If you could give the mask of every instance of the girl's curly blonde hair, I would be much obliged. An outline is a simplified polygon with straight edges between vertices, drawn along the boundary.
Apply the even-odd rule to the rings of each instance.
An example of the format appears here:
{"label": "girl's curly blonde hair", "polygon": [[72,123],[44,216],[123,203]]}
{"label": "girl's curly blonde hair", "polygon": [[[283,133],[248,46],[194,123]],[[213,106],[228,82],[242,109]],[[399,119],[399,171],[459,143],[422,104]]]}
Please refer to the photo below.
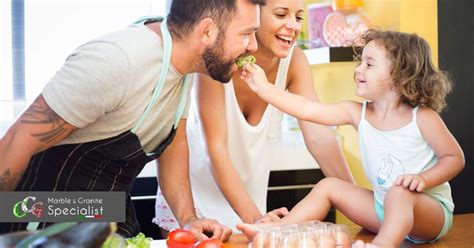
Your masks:
{"label": "girl's curly blonde hair", "polygon": [[446,105],[445,97],[452,89],[452,83],[446,73],[436,68],[433,63],[430,47],[424,39],[415,34],[411,34],[393,31],[382,31],[374,29],[370,29],[360,37],[363,45],[367,45],[371,40],[386,51],[386,55],[391,63],[391,73],[395,87],[398,87],[401,94],[401,100],[413,107],[417,106],[428,107],[439,113]]}

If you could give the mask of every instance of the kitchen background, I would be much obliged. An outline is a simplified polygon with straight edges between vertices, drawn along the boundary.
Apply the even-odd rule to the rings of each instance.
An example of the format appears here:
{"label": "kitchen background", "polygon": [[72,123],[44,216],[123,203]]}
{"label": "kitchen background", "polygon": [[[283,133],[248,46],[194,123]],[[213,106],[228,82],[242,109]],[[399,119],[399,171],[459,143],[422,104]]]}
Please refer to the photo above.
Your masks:
{"label": "kitchen background", "polygon": [[[77,46],[95,36],[124,27],[140,16],[152,14],[164,15],[169,0],[1,0],[0,5],[0,106],[0,138],[13,120],[41,90],[43,86],[60,66],[68,54]],[[474,94],[474,66],[473,62],[474,52],[474,17],[474,0],[365,0],[361,10],[370,18],[373,24],[382,28],[417,33],[430,43],[436,63],[444,70],[448,70],[455,81],[454,91],[448,98],[448,108],[441,116],[463,148],[466,158],[466,166],[463,172],[451,181],[456,206],[455,213],[474,213],[473,182],[474,170],[471,165],[474,161],[474,134],[472,126],[474,112],[470,99]],[[283,121],[280,163],[273,166],[269,184],[268,209],[283,206],[291,207],[309,191],[313,184],[323,177],[318,167],[305,149],[293,118],[286,116]],[[314,23],[306,23],[302,37],[307,48],[306,53],[312,64],[316,90],[322,102],[334,102],[348,99],[361,100],[354,95],[355,87],[352,77],[355,64],[352,60],[352,48],[315,48],[324,44],[318,43],[314,29]],[[134,185],[134,201],[146,236],[158,237],[158,230],[150,221],[154,214],[154,197],[157,185],[155,164],[150,162]],[[360,163],[357,135],[353,127],[342,126],[334,128],[358,185],[369,187]],[[349,222],[342,214],[332,212],[327,219],[341,223]],[[305,0],[308,7],[307,13],[313,12],[316,5],[329,1]]]}

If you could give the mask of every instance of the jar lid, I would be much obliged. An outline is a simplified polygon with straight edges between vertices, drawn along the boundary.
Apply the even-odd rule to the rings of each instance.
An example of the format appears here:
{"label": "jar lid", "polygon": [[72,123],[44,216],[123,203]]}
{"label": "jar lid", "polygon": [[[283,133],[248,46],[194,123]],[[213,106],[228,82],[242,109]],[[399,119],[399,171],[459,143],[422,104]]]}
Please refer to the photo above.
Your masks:
{"label": "jar lid", "polygon": [[334,10],[353,10],[363,6],[363,0],[333,0],[332,4]]}

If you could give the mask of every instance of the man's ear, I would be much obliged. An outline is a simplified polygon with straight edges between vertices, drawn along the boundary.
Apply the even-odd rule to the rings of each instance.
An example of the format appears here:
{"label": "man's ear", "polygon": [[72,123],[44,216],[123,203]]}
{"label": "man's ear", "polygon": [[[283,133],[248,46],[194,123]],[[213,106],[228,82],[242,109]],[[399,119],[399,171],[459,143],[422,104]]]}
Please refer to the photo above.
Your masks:
{"label": "man's ear", "polygon": [[197,32],[201,42],[205,45],[209,45],[213,43],[217,37],[219,30],[216,24],[213,19],[208,17],[200,21],[196,27],[195,31]]}

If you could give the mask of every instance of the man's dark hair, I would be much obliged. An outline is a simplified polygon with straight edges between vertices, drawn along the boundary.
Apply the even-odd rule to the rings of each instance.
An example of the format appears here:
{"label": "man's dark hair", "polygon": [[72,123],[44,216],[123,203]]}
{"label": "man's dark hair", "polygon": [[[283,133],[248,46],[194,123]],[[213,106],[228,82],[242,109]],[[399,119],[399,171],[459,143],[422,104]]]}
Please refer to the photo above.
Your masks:
{"label": "man's dark hair", "polygon": [[[171,33],[178,39],[182,38],[193,29],[196,24],[201,20],[207,17],[212,18],[217,24],[220,30],[224,30],[229,22],[230,22],[236,13],[237,9],[237,0],[172,0],[170,11],[168,15],[168,25]],[[266,0],[246,0],[257,5],[265,5]]]}

